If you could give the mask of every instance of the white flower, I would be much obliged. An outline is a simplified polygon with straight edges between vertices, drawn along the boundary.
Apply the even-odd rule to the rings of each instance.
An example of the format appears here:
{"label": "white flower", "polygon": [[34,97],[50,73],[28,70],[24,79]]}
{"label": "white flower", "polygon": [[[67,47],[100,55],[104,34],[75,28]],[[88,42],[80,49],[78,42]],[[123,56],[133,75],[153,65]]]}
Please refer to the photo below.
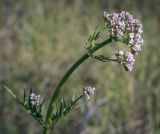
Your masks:
{"label": "white flower", "polygon": [[135,62],[135,60],[133,54],[129,52],[125,52],[125,53],[121,51],[116,51],[115,54],[116,58],[117,56],[117,61],[118,63],[123,64],[126,70],[131,72],[133,70],[133,66]]}
{"label": "white flower", "polygon": [[104,19],[108,24],[109,32],[110,36],[116,38],[120,38],[127,37],[127,43],[132,44],[131,49],[133,53],[133,54],[138,53],[141,49],[141,47],[143,43],[142,35],[141,35],[143,31],[143,28],[141,23],[138,19],[134,19],[132,15],[130,13],[122,11],[121,13],[111,13],[111,14],[104,12]]}
{"label": "white flower", "polygon": [[36,95],[33,93],[31,93],[30,96],[30,100],[32,105],[37,105],[37,107],[40,103],[40,95]]}
{"label": "white flower", "polygon": [[93,87],[87,86],[89,87],[84,87],[83,90],[83,94],[86,99],[89,100],[91,95],[94,95],[95,89],[96,91],[95,87]]}

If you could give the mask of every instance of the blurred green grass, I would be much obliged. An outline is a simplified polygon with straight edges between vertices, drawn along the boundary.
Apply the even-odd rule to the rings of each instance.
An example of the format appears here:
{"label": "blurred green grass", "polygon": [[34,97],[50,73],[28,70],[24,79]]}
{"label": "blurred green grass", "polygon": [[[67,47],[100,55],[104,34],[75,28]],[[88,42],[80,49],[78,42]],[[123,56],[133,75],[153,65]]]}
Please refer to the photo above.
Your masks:
{"label": "blurred green grass", "polygon": [[[128,11],[141,20],[144,26],[144,43],[142,51],[136,58],[135,70],[131,73],[125,72],[123,68],[117,64],[104,64],[93,60],[89,60],[82,65],[70,78],[63,88],[64,88],[62,95],[67,97],[71,97],[73,93],[80,94],[82,86],[88,84],[96,86],[97,90],[95,100],[84,107],[90,108],[94,105],[96,100],[105,97],[109,100],[105,106],[96,108],[95,112],[91,118],[86,124],[86,127],[81,130],[84,115],[85,109],[83,108],[73,113],[68,117],[58,123],[54,129],[56,134],[80,134],[80,130],[87,134],[149,134],[156,134],[160,133],[160,106],[159,102],[160,90],[160,49],[159,42],[160,44],[159,31],[160,27],[159,23],[160,19],[159,13],[158,0],[125,0],[121,1],[115,0],[111,1],[105,0],[87,0],[63,0],[45,0],[47,1],[38,0],[34,1],[30,0],[25,1],[15,0],[2,0],[0,3],[0,82],[13,89],[19,96],[23,94],[23,89],[33,88],[43,96],[49,98],[52,91],[56,85],[59,79],[68,66],[74,61],[85,51],[83,47],[86,42],[88,37],[97,25],[103,23],[102,12],[106,11],[110,12],[123,10]],[[38,134],[41,130],[33,120],[26,114],[22,108],[17,105],[9,95],[5,92],[3,88],[0,88],[0,134]],[[100,52],[111,55],[114,48],[109,47]]]}

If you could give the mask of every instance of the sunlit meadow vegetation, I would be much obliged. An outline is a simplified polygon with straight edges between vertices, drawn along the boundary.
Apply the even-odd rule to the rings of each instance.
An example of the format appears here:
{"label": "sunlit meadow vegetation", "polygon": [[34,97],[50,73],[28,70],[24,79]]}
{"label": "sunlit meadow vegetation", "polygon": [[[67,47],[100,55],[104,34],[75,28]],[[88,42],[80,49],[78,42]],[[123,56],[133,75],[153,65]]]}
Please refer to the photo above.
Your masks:
{"label": "sunlit meadow vegetation", "polygon": [[[144,42],[142,51],[136,58],[135,69],[131,72],[126,72],[122,66],[113,63],[105,65],[97,61],[91,59],[86,62],[70,77],[68,81],[63,87],[62,96],[70,97],[74,94],[81,93],[83,85],[91,85],[96,87],[96,94],[95,98],[76,111],[71,113],[70,115],[62,120],[53,128],[55,134],[160,134],[160,59],[159,61],[160,54],[160,29],[159,0],[125,0],[121,1],[117,0],[63,0],[32,0],[21,1],[19,0],[0,0],[0,79],[1,85],[6,85],[14,90],[18,96],[22,95],[24,89],[32,88],[43,97],[49,99],[52,91],[63,73],[68,67],[74,61],[84,52],[84,46],[89,36],[97,25],[103,22],[102,14],[104,10],[108,12],[115,11],[128,11],[141,20],[144,26]],[[0,134],[39,134],[41,130],[33,119],[25,113],[23,108],[18,106],[2,87],[0,89]],[[115,43],[112,43],[113,47],[107,48],[100,51],[104,54],[112,54],[111,51],[116,48]],[[109,37],[106,32],[106,38]]]}

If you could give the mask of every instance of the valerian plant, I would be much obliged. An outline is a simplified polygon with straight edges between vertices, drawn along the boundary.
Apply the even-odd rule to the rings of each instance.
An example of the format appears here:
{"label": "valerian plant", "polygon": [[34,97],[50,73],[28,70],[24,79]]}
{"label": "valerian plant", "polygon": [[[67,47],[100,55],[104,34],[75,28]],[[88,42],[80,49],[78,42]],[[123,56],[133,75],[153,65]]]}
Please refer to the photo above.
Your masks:
{"label": "valerian plant", "polygon": [[[12,91],[12,90],[5,86],[5,88],[12,97],[16,99],[18,103],[22,105],[27,112],[36,120],[43,129],[43,134],[50,134],[51,127],[55,125],[59,120],[68,114],[75,109],[79,101],[84,97],[87,101],[93,95],[96,89],[93,87],[87,86],[83,88],[83,92],[78,98],[73,97],[68,104],[63,97],[59,103],[57,99],[60,95],[62,88],[61,88],[73,72],[85,61],[90,58],[92,58],[104,62],[115,62],[123,65],[125,70],[131,72],[133,68],[135,61],[134,56],[138,54],[141,50],[141,47],[143,43],[142,34],[143,31],[141,22],[138,19],[134,19],[130,13],[123,11],[119,13],[106,13],[105,11],[103,15],[104,21],[103,25],[97,26],[93,34],[89,36],[88,40],[85,46],[86,50],[83,55],[76,60],[63,75],[53,92],[51,99],[49,101],[49,105],[47,109],[43,110],[42,109],[46,99],[41,100],[40,95],[36,95],[31,88],[29,93],[24,92],[23,100],[20,100]],[[120,50],[114,52],[115,57],[114,58],[104,55],[95,55],[95,52],[110,44],[112,42],[120,42],[126,45],[131,51],[124,52]],[[108,38],[100,43],[97,42],[108,29]],[[45,110],[47,112],[41,112]]]}

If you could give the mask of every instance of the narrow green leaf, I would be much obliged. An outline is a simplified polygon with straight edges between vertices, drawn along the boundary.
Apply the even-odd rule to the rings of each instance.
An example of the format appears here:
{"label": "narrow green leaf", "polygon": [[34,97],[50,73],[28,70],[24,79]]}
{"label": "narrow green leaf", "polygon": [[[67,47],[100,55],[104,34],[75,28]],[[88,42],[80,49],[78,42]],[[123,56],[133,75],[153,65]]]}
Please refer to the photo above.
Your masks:
{"label": "narrow green leaf", "polygon": [[44,103],[46,99],[45,97],[42,102],[41,104],[40,102],[39,111],[39,112],[43,111],[41,110]]}
{"label": "narrow green leaf", "polygon": [[93,58],[101,61],[104,62],[116,61],[116,59],[112,59],[106,56],[102,55],[97,55],[99,56],[93,56]]}
{"label": "narrow green leaf", "polygon": [[95,35],[95,39],[98,39],[100,34],[100,32],[99,32]]}
{"label": "narrow green leaf", "polygon": [[56,102],[56,107],[57,111],[56,109],[56,114],[55,115],[57,119],[58,117],[58,112],[59,114],[58,110],[59,112],[58,104]]}
{"label": "narrow green leaf", "polygon": [[25,89],[24,89],[23,101],[24,105],[26,101],[26,94]]}
{"label": "narrow green leaf", "polygon": [[17,99],[17,97],[12,91],[12,90],[5,86],[3,86],[7,91],[13,98]]}
{"label": "narrow green leaf", "polygon": [[63,114],[62,115],[63,111],[63,101],[61,101],[59,112],[59,116],[62,116]]}

